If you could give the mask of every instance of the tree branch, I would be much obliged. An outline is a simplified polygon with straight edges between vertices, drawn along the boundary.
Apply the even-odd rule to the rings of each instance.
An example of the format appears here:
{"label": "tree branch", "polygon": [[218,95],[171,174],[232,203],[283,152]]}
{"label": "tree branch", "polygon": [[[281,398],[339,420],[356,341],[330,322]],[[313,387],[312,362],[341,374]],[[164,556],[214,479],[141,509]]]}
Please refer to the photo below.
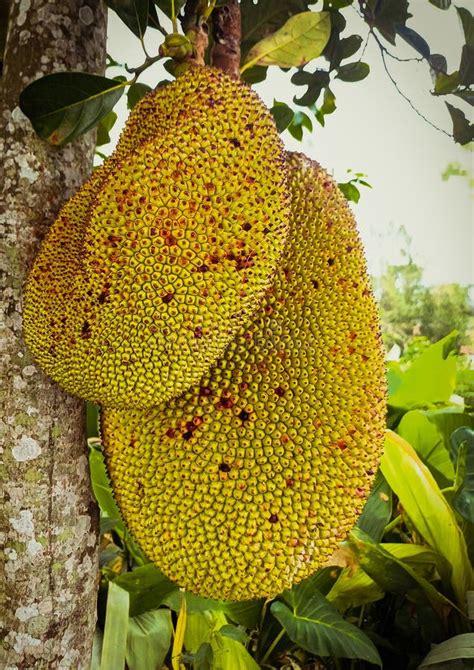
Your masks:
{"label": "tree branch", "polygon": [[240,78],[240,56],[241,28],[241,22],[240,7],[237,0],[229,0],[228,4],[222,7],[216,8],[212,13],[212,33],[214,41],[211,53],[211,64],[216,67],[221,69],[234,78]]}
{"label": "tree branch", "polygon": [[201,0],[187,0],[184,9],[183,17],[180,19],[182,28],[184,33],[190,40],[193,46],[193,54],[184,60],[191,65],[204,65],[205,61],[205,55],[208,45],[208,27],[206,18],[203,13]]}

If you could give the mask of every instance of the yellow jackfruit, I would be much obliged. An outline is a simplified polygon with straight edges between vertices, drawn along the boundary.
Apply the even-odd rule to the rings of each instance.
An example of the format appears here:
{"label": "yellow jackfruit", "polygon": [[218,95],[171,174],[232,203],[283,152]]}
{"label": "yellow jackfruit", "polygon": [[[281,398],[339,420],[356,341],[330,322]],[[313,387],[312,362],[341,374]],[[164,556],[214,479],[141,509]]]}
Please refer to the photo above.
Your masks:
{"label": "yellow jackfruit", "polygon": [[28,279],[25,293],[24,330],[26,343],[43,370],[72,394],[112,407],[149,407],[176,396],[198,381],[220,357],[236,332],[252,317],[272,279],[287,236],[289,204],[283,150],[274,122],[259,98],[249,87],[212,68],[195,68],[171,84],[152,93],[134,109],[115,153],[64,207],[42,245]]}
{"label": "yellow jackfruit", "polygon": [[147,411],[103,410],[101,424],[104,450],[115,497],[128,527],[148,557],[170,578],[196,595],[233,600],[271,597],[313,573],[328,559],[356,521],[368,495],[382,448],[385,412],[384,363],[377,310],[370,288],[362,248],[350,209],[336,185],[324,170],[301,154],[288,155],[292,204],[289,239],[272,288],[268,290],[258,317],[233,340],[222,359],[198,384],[176,399]]}

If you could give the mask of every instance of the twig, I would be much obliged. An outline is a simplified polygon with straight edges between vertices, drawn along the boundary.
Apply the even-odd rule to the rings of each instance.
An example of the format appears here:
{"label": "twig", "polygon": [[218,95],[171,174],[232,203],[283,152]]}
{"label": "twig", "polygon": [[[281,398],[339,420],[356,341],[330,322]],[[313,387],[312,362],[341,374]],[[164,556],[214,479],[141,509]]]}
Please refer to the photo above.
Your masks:
{"label": "twig", "polygon": [[152,57],[147,57],[143,64],[137,67],[133,68],[125,67],[126,71],[134,75],[134,81],[136,81],[141,73],[153,64],[163,58],[162,54]]}
{"label": "twig", "polygon": [[453,137],[452,135],[432,122],[418,110],[418,109],[407,96],[399,87],[398,84],[389,70],[386,62],[385,55],[385,49],[378,38],[372,30],[371,33],[379,47],[384,68],[387,75],[397,91],[401,96],[410,106],[417,115],[421,118],[429,125],[438,131],[442,133],[451,138]]}
{"label": "twig", "polygon": [[226,6],[220,7],[214,9],[211,15],[212,19],[212,33],[214,41],[211,53],[211,61],[212,65],[222,70],[234,78],[240,78],[240,53],[241,31],[241,19],[240,8],[238,0],[229,0]]}

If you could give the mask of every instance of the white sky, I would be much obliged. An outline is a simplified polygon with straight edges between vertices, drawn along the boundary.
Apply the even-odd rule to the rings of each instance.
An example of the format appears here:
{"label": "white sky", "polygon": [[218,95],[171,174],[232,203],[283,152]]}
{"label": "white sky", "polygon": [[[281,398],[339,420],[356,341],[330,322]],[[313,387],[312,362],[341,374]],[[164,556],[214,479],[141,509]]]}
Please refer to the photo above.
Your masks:
{"label": "white sky", "polygon": [[[430,126],[417,115],[395,89],[383,69],[378,47],[371,39],[364,56],[371,68],[371,74],[362,82],[348,83],[336,80],[330,85],[336,96],[337,109],[322,128],[315,120],[313,133],[305,132],[302,142],[297,142],[285,131],[283,138],[288,149],[302,151],[322,164],[340,181],[347,181],[346,169],[367,173],[372,189],[362,187],[359,205],[352,204],[364,242],[370,273],[379,275],[387,263],[403,262],[396,230],[402,223],[412,238],[412,256],[424,269],[424,281],[429,284],[456,282],[464,284],[474,283],[474,196],[465,178],[452,177],[446,182],[442,181],[441,174],[449,162],[459,162],[471,171],[473,155]],[[448,72],[458,68],[462,33],[456,12],[439,10],[424,0],[410,2],[416,20],[407,23],[423,35],[434,51],[448,57]],[[432,83],[426,63],[401,63],[388,59],[388,66],[403,91],[421,112],[436,125],[450,131],[451,121],[444,103],[429,93]],[[109,12],[108,52],[115,60],[134,66],[141,64],[143,56],[139,42],[113,12]],[[288,102],[296,109],[302,109],[292,103],[293,95],[300,96],[307,88],[291,85],[288,75],[275,68],[269,68],[267,80],[254,87],[270,107],[274,98]],[[368,30],[352,8],[344,12],[348,22],[344,36],[354,33],[365,35]],[[170,78],[159,63],[142,74],[140,81],[154,87],[161,79]],[[124,95],[116,110],[120,117],[111,133],[113,144],[100,148],[107,154],[115,143],[127,114]],[[146,36],[147,48],[153,55],[162,39],[159,33],[149,30]],[[398,38],[396,53],[399,57],[409,58],[418,55]],[[468,113],[471,108],[458,102],[453,95],[446,100]],[[474,11],[474,0],[456,3]],[[114,76],[118,71],[110,69],[107,76]],[[324,68],[324,60],[317,65]]]}

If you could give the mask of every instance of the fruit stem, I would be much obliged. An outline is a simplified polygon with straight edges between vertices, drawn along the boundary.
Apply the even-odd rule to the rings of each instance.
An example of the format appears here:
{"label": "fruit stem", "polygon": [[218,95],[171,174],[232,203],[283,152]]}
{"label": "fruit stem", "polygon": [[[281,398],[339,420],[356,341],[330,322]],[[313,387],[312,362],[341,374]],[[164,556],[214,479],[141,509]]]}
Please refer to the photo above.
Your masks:
{"label": "fruit stem", "polygon": [[211,53],[211,64],[235,78],[239,78],[240,74],[239,70],[240,64],[241,21],[240,6],[237,0],[229,0],[225,6],[215,8],[211,14],[212,20],[212,33],[214,41]]}

